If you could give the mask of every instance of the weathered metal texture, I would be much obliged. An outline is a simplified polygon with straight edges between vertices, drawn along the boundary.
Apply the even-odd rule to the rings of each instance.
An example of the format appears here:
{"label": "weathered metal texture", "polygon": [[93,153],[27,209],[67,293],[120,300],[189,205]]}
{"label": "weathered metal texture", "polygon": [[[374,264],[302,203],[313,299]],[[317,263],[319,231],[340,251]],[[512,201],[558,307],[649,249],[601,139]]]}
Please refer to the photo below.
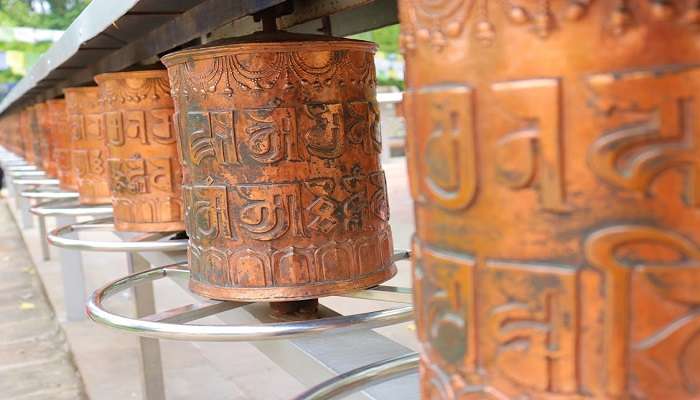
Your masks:
{"label": "weathered metal texture", "polygon": [[169,70],[184,169],[185,222],[190,239],[191,290],[212,299],[264,301],[298,300],[356,290],[378,284],[395,275],[395,267],[391,262],[392,240],[384,174],[380,165],[381,136],[379,132],[373,57],[375,46],[367,42],[282,33],[269,35],[263,34],[171,54],[163,59]]}
{"label": "weathered metal texture", "polygon": [[33,137],[31,133],[30,122],[30,113],[31,105],[23,108],[20,112],[19,121],[19,132],[22,138],[23,150],[23,155],[25,160],[30,164],[35,164],[35,155],[33,149]]}
{"label": "weathered metal texture", "polygon": [[657,1],[587,1],[495,2],[401,0],[400,7],[409,89],[405,98],[411,187],[416,209],[415,294],[419,337],[423,345],[422,390],[424,399],[700,399],[700,230],[699,195],[700,135],[696,95],[700,80],[698,41],[699,6],[697,2]]}
{"label": "weathered metal texture", "polygon": [[4,123],[6,123],[6,133],[8,137],[8,142],[11,150],[16,154],[20,156],[24,154],[24,143],[22,133],[20,129],[20,116],[21,114],[19,110],[16,109],[4,115]]}
{"label": "weathered metal texture", "polygon": [[55,146],[53,142],[54,138],[51,134],[50,119],[47,102],[43,102],[35,105],[34,108],[37,125],[40,149],[42,160],[42,167],[48,176],[55,177],[57,176],[57,168],[54,150]]}
{"label": "weathered metal texture", "polygon": [[28,132],[31,143],[31,153],[33,154],[32,161],[35,165],[43,169],[44,165],[44,157],[42,145],[43,135],[42,127],[40,123],[39,116],[43,109],[41,102],[29,107],[27,116],[28,120]]}
{"label": "weathered metal texture", "polygon": [[182,195],[182,170],[177,151],[176,137],[172,123],[173,104],[166,70],[153,70],[103,74],[95,77],[100,89],[100,97],[103,104],[107,143],[110,154],[108,161],[111,177],[110,181],[115,227],[120,231],[155,232],[184,231]]}
{"label": "weathered metal texture", "polygon": [[71,163],[76,177],[81,204],[102,204],[111,203],[111,192],[109,186],[109,172],[107,163],[108,151],[106,144],[102,114],[102,105],[99,100],[99,89],[95,87],[64,88],[69,129],[71,133]]}
{"label": "weathered metal texture", "polygon": [[59,180],[59,186],[63,189],[72,191],[77,190],[77,181],[75,171],[72,167],[71,156],[71,133],[69,128],[66,107],[66,103],[64,99],[47,100],[47,105],[49,117],[49,129],[52,140],[54,157],[56,161],[57,176]]}

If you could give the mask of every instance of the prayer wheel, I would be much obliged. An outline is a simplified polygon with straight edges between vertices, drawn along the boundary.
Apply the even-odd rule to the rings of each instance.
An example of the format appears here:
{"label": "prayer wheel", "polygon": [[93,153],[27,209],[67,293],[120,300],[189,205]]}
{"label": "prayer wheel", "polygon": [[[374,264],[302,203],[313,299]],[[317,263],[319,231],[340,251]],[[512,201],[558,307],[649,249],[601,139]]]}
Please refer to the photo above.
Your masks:
{"label": "prayer wheel", "polygon": [[184,230],[181,186],[182,182],[182,170],[177,151],[176,137],[172,124],[173,104],[166,70],[151,70],[104,74],[94,77],[100,88],[100,96],[103,103],[107,145],[111,154],[108,160],[115,226],[119,231],[159,232],[180,231]]}
{"label": "prayer wheel", "polygon": [[57,166],[54,151],[54,137],[51,135],[50,120],[49,112],[47,102],[43,102],[35,105],[34,107],[35,117],[37,125],[37,130],[39,141],[40,151],[42,159],[42,167],[48,176],[55,177],[57,176]]}
{"label": "prayer wheel", "polygon": [[26,161],[30,164],[35,165],[35,156],[33,144],[33,137],[31,133],[30,118],[30,111],[31,105],[23,108],[20,112],[19,119],[19,133],[22,138],[23,152],[23,156]]}
{"label": "prayer wheel", "polygon": [[190,287],[197,294],[216,299],[250,301],[293,301],[357,290],[379,284],[395,275],[385,179],[379,160],[381,145],[373,57],[376,47],[372,43],[338,38],[280,33],[261,33],[173,53],[162,58],[169,71],[184,172],[185,222],[190,241],[189,258],[191,272]]}
{"label": "prayer wheel", "polygon": [[406,56],[408,88],[404,106],[408,124],[409,170],[417,227],[414,245],[414,269],[417,328],[422,347],[422,398],[427,399],[696,399],[700,397],[700,217],[699,207],[700,127],[696,84],[700,87],[699,3],[670,1],[514,1],[400,0],[401,42]]}
{"label": "prayer wheel", "polygon": [[71,134],[67,120],[65,99],[53,99],[47,101],[47,106],[49,118],[48,125],[53,147],[53,152],[56,165],[57,176],[59,180],[59,186],[65,190],[77,190],[77,183],[71,161]]}
{"label": "prayer wheel", "polygon": [[42,141],[46,139],[43,136],[43,132],[39,117],[43,109],[41,102],[29,107],[27,115],[28,121],[28,129],[29,139],[31,143],[30,146],[30,150],[33,156],[32,161],[37,167],[44,168],[44,155],[42,145]]}
{"label": "prayer wheel", "polygon": [[111,203],[111,194],[109,186],[109,172],[107,164],[108,150],[106,144],[102,115],[102,106],[99,100],[99,89],[95,87],[77,87],[64,89],[68,122],[71,135],[71,162],[77,182],[80,203],[90,205]]}

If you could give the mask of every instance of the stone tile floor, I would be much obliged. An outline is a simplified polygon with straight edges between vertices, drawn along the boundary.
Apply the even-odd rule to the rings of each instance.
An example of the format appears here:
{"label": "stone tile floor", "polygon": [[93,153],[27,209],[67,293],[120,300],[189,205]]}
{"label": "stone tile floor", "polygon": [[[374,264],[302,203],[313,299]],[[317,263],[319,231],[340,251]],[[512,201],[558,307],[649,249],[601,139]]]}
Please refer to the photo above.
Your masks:
{"label": "stone tile floor", "polygon": [[63,332],[45,295],[43,286],[37,276],[36,270],[4,200],[0,200],[0,274],[0,399],[15,400],[44,400],[85,399],[82,380],[75,366]]}

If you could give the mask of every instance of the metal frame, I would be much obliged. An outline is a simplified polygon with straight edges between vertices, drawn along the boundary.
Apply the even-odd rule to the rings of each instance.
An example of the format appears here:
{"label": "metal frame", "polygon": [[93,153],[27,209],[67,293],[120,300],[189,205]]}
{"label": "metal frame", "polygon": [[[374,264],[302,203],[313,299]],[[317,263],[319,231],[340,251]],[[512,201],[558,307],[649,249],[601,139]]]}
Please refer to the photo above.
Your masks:
{"label": "metal frame", "polygon": [[24,178],[21,179],[17,179],[13,182],[17,185],[24,185],[31,186],[29,185],[46,186],[59,186],[59,180],[51,178],[30,178],[28,179]]}
{"label": "metal frame", "polygon": [[[104,301],[122,291],[133,288],[139,284],[166,277],[177,279],[186,279],[190,276],[185,264],[177,264],[152,269],[125,277],[110,283],[95,291],[87,303],[87,314],[92,320],[109,327],[146,337],[161,339],[195,341],[254,341],[288,339],[327,333],[342,333],[357,330],[372,329],[413,320],[413,307],[409,306],[346,316],[337,316],[313,320],[253,325],[191,325],[180,323],[162,322],[159,317],[139,318],[131,318],[108,312],[103,305]],[[410,302],[411,297],[397,291],[393,301]],[[409,253],[404,251],[396,254],[392,262],[409,258]],[[248,303],[227,302],[231,308],[243,307]],[[168,317],[172,317],[172,312],[168,312]],[[372,292],[374,288],[366,290]]]}
{"label": "metal frame", "polygon": [[292,399],[293,400],[330,400],[340,398],[369,386],[374,385],[410,374],[418,373],[418,369],[420,357],[418,353],[412,353],[360,367],[351,371],[346,372],[315,386]]}
{"label": "metal frame", "polygon": [[135,241],[99,241],[79,239],[72,238],[80,231],[101,231],[116,232],[114,223],[112,218],[101,219],[66,225],[56,228],[47,235],[47,241],[54,246],[72,250],[106,252],[133,252],[156,251],[168,252],[169,251],[183,251],[187,249],[188,239],[170,240],[166,239],[176,233],[155,234],[146,236],[151,239],[140,238]]}
{"label": "metal frame", "polygon": [[[84,307],[85,301],[87,297],[83,272],[83,265],[81,253],[74,250],[61,248],[59,252],[59,257],[63,279],[66,316],[69,321],[85,320]],[[61,199],[47,201],[36,205],[30,209],[31,213],[39,217],[40,225],[45,226],[45,217],[55,217],[57,226],[69,226],[77,223],[77,217],[89,216],[91,217],[112,215],[112,207],[107,205],[93,206],[80,205],[77,199]],[[78,239],[77,233],[73,232],[69,238]]]}

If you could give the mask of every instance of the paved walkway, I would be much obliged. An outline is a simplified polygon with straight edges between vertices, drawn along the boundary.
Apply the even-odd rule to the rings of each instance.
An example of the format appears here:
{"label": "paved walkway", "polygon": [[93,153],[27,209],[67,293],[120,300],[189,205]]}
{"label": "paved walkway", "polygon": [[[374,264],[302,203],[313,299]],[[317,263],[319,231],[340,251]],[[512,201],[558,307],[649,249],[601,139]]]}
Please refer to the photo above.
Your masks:
{"label": "paved walkway", "polygon": [[37,277],[35,268],[4,200],[0,200],[0,400],[68,400],[85,399],[82,381],[75,367],[63,333],[47,300],[41,283]]}

